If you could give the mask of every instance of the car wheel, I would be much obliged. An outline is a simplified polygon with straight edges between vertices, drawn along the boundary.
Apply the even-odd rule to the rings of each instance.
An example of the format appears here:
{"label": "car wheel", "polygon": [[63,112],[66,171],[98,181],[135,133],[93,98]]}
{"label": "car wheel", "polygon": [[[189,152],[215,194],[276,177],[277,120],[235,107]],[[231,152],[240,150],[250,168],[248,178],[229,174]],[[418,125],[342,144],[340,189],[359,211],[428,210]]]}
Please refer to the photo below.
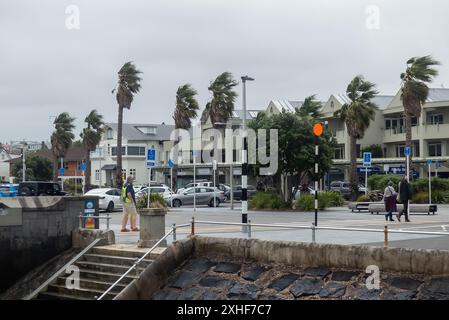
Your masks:
{"label": "car wheel", "polygon": [[[215,207],[218,207],[219,206],[220,202],[219,198],[216,198]],[[211,199],[209,205],[210,207],[214,207],[214,199]]]}
{"label": "car wheel", "polygon": [[107,207],[106,211],[112,213],[114,209],[114,203],[111,201],[110,201]]}
{"label": "car wheel", "polygon": [[178,199],[174,199],[173,202],[173,207],[180,207],[182,204],[180,200]]}

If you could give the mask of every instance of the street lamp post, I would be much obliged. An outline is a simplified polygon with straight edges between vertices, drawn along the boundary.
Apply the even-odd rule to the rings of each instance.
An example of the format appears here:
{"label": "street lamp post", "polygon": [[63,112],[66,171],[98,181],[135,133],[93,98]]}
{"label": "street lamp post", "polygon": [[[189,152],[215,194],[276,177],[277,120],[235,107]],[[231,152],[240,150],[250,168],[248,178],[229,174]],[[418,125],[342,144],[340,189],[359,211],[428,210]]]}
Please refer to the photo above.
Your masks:
{"label": "street lamp post", "polygon": [[26,180],[26,155],[25,155],[27,144],[25,141],[22,145],[22,182],[25,182]]}
{"label": "street lamp post", "polygon": [[[241,77],[243,86],[243,113],[242,117],[243,137],[242,163],[242,192],[241,196],[242,208],[242,224],[246,224],[248,222],[247,211],[248,206],[247,203],[247,143],[246,120],[246,81],[254,81],[254,79],[246,75]],[[247,232],[246,225],[242,225],[242,232]]]}

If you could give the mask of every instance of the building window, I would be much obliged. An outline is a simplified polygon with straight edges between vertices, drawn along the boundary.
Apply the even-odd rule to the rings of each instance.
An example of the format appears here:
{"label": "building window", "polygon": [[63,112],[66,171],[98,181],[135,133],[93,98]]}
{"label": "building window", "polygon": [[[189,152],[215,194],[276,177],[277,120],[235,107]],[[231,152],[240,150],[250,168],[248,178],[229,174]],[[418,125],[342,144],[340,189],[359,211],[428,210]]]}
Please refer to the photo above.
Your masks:
{"label": "building window", "polygon": [[69,163],[64,161],[63,166],[64,164],[64,169],[67,170],[69,169]]}
{"label": "building window", "polygon": [[405,157],[405,145],[396,145],[396,156],[397,158],[404,157]]}
{"label": "building window", "polygon": [[147,126],[143,126],[141,127],[137,127],[137,129],[143,133],[148,135],[153,134],[153,135],[157,133],[156,127]]}
{"label": "building window", "polygon": [[126,175],[126,169],[122,169],[122,175],[123,181],[126,181],[127,176]]}
{"label": "building window", "polygon": [[128,155],[139,156],[145,156],[145,147],[132,146],[128,146]]}
{"label": "building window", "polygon": [[443,124],[444,121],[443,114],[429,114],[428,119],[428,123],[430,123],[432,125],[439,124]]}
{"label": "building window", "polygon": [[438,156],[442,156],[442,146],[440,142],[436,143],[429,143],[428,146],[428,150],[429,156],[433,157]]}
{"label": "building window", "polygon": [[100,181],[100,170],[95,170],[95,179],[96,181]]}
{"label": "building window", "polygon": [[129,169],[129,174],[135,178],[136,178],[136,169]]}
{"label": "building window", "polygon": [[390,129],[391,127],[391,119],[386,119],[385,122],[385,129]]}
{"label": "building window", "polygon": [[411,125],[413,126],[417,126],[418,125],[418,121],[416,117],[412,117],[411,120]]}
{"label": "building window", "polygon": [[113,139],[113,131],[112,129],[108,129],[106,133],[106,138],[109,140]]}
{"label": "building window", "polygon": [[[117,147],[113,147],[112,146],[111,151],[112,156],[116,156],[117,154]],[[122,147],[122,155],[126,155],[126,147]]]}
{"label": "building window", "polygon": [[344,159],[345,154],[344,153],[344,145],[339,145],[335,147],[334,154],[334,159]]}

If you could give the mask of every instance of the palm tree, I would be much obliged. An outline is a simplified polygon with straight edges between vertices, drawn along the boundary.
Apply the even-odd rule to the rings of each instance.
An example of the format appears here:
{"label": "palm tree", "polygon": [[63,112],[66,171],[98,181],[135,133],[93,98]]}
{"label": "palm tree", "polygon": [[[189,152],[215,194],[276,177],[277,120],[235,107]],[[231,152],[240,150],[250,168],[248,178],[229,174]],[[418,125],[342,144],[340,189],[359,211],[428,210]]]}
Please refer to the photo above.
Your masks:
{"label": "palm tree", "polygon": [[[411,151],[412,139],[412,117],[420,118],[422,106],[426,101],[428,96],[429,90],[427,83],[431,82],[434,77],[438,75],[438,71],[431,66],[440,65],[440,63],[429,56],[418,57],[414,57],[408,60],[406,71],[400,75],[402,81],[401,88],[402,92],[401,97],[404,109],[406,134],[406,145]],[[411,167],[411,160],[412,156],[410,154],[408,166]]]}
{"label": "palm tree", "polygon": [[82,133],[79,135],[82,139],[85,150],[86,169],[85,176],[86,181],[85,183],[87,187],[90,187],[91,181],[91,169],[90,152],[95,150],[97,146],[101,140],[101,136],[103,132],[103,126],[104,124],[102,115],[98,114],[97,110],[93,109],[85,119],[86,124],[87,122],[87,127],[83,129]]}
{"label": "palm tree", "polygon": [[[191,128],[191,120],[197,117],[197,111],[199,108],[198,102],[195,97],[197,95],[197,91],[189,84],[184,85],[179,87],[176,93],[176,106],[173,118],[175,122],[175,129],[183,129],[187,130]],[[173,184],[176,189],[177,181],[177,168],[175,167],[172,171],[172,176]],[[180,138],[176,137],[176,141]]]}
{"label": "palm tree", "polygon": [[206,105],[205,109],[202,114],[201,119],[203,123],[210,117],[212,124],[215,126],[216,123],[226,123],[231,116],[234,109],[234,104],[237,94],[233,89],[239,83],[233,79],[232,74],[228,72],[224,72],[215,79],[210,85],[208,89],[212,94],[212,99]]}
{"label": "palm tree", "polygon": [[317,100],[315,95],[311,95],[311,96],[306,97],[303,104],[300,108],[296,109],[296,114],[300,116],[301,117],[311,117],[315,119],[320,118],[322,115],[320,111],[322,107],[321,102]]}
{"label": "palm tree", "polygon": [[339,117],[346,125],[348,134],[350,138],[350,178],[351,200],[356,200],[358,193],[357,158],[357,139],[363,138],[365,131],[369,126],[371,121],[374,120],[377,107],[371,100],[378,92],[375,89],[375,84],[368,81],[364,80],[363,76],[358,75],[354,78],[347,87],[346,93],[351,102],[343,105],[341,109],[335,112],[334,116]]}
{"label": "palm tree", "polygon": [[75,136],[72,131],[75,127],[73,123],[75,119],[70,116],[68,112],[64,112],[58,115],[54,121],[55,129],[51,137],[52,153],[54,157],[53,166],[53,179],[56,183],[58,175],[58,159],[63,158],[70,147]]}
{"label": "palm tree", "polygon": [[117,91],[116,96],[118,104],[118,117],[117,140],[117,157],[116,180],[117,187],[120,189],[123,183],[122,174],[122,137],[123,115],[123,109],[125,108],[130,109],[135,94],[139,92],[141,87],[140,82],[142,80],[139,75],[142,71],[137,70],[133,62],[126,62],[121,68],[118,73],[118,81],[117,88],[112,91]]}

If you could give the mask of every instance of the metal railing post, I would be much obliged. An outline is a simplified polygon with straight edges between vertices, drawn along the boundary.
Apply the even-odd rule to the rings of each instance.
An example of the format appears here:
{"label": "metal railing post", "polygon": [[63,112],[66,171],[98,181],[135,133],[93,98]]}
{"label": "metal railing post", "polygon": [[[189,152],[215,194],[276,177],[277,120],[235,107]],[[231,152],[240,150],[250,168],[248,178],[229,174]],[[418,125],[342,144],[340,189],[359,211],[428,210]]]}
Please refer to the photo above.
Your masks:
{"label": "metal railing post", "polygon": [[136,272],[136,276],[139,276],[138,265],[139,267],[139,260],[141,259],[137,258],[136,259],[135,266]]}
{"label": "metal railing post", "polygon": [[80,212],[79,221],[79,228],[81,229],[83,227],[82,224],[82,212]]}
{"label": "metal railing post", "polygon": [[191,222],[191,234],[192,236],[195,235],[195,224],[194,217],[192,217]]}
{"label": "metal railing post", "polygon": [[176,241],[176,223],[174,223],[172,224],[173,236],[173,241]]}
{"label": "metal railing post", "polygon": [[386,224],[384,227],[384,247],[387,248],[388,248],[388,227]]}
{"label": "metal railing post", "polygon": [[249,219],[247,223],[248,237],[250,240],[251,238],[251,230],[252,232],[251,227],[251,220]]}
{"label": "metal railing post", "polygon": [[316,228],[315,223],[312,223],[312,243],[315,243],[316,241]]}
{"label": "metal railing post", "polygon": [[107,230],[111,229],[110,228],[110,215],[111,214],[107,213],[107,219],[106,217],[107,223]]}

